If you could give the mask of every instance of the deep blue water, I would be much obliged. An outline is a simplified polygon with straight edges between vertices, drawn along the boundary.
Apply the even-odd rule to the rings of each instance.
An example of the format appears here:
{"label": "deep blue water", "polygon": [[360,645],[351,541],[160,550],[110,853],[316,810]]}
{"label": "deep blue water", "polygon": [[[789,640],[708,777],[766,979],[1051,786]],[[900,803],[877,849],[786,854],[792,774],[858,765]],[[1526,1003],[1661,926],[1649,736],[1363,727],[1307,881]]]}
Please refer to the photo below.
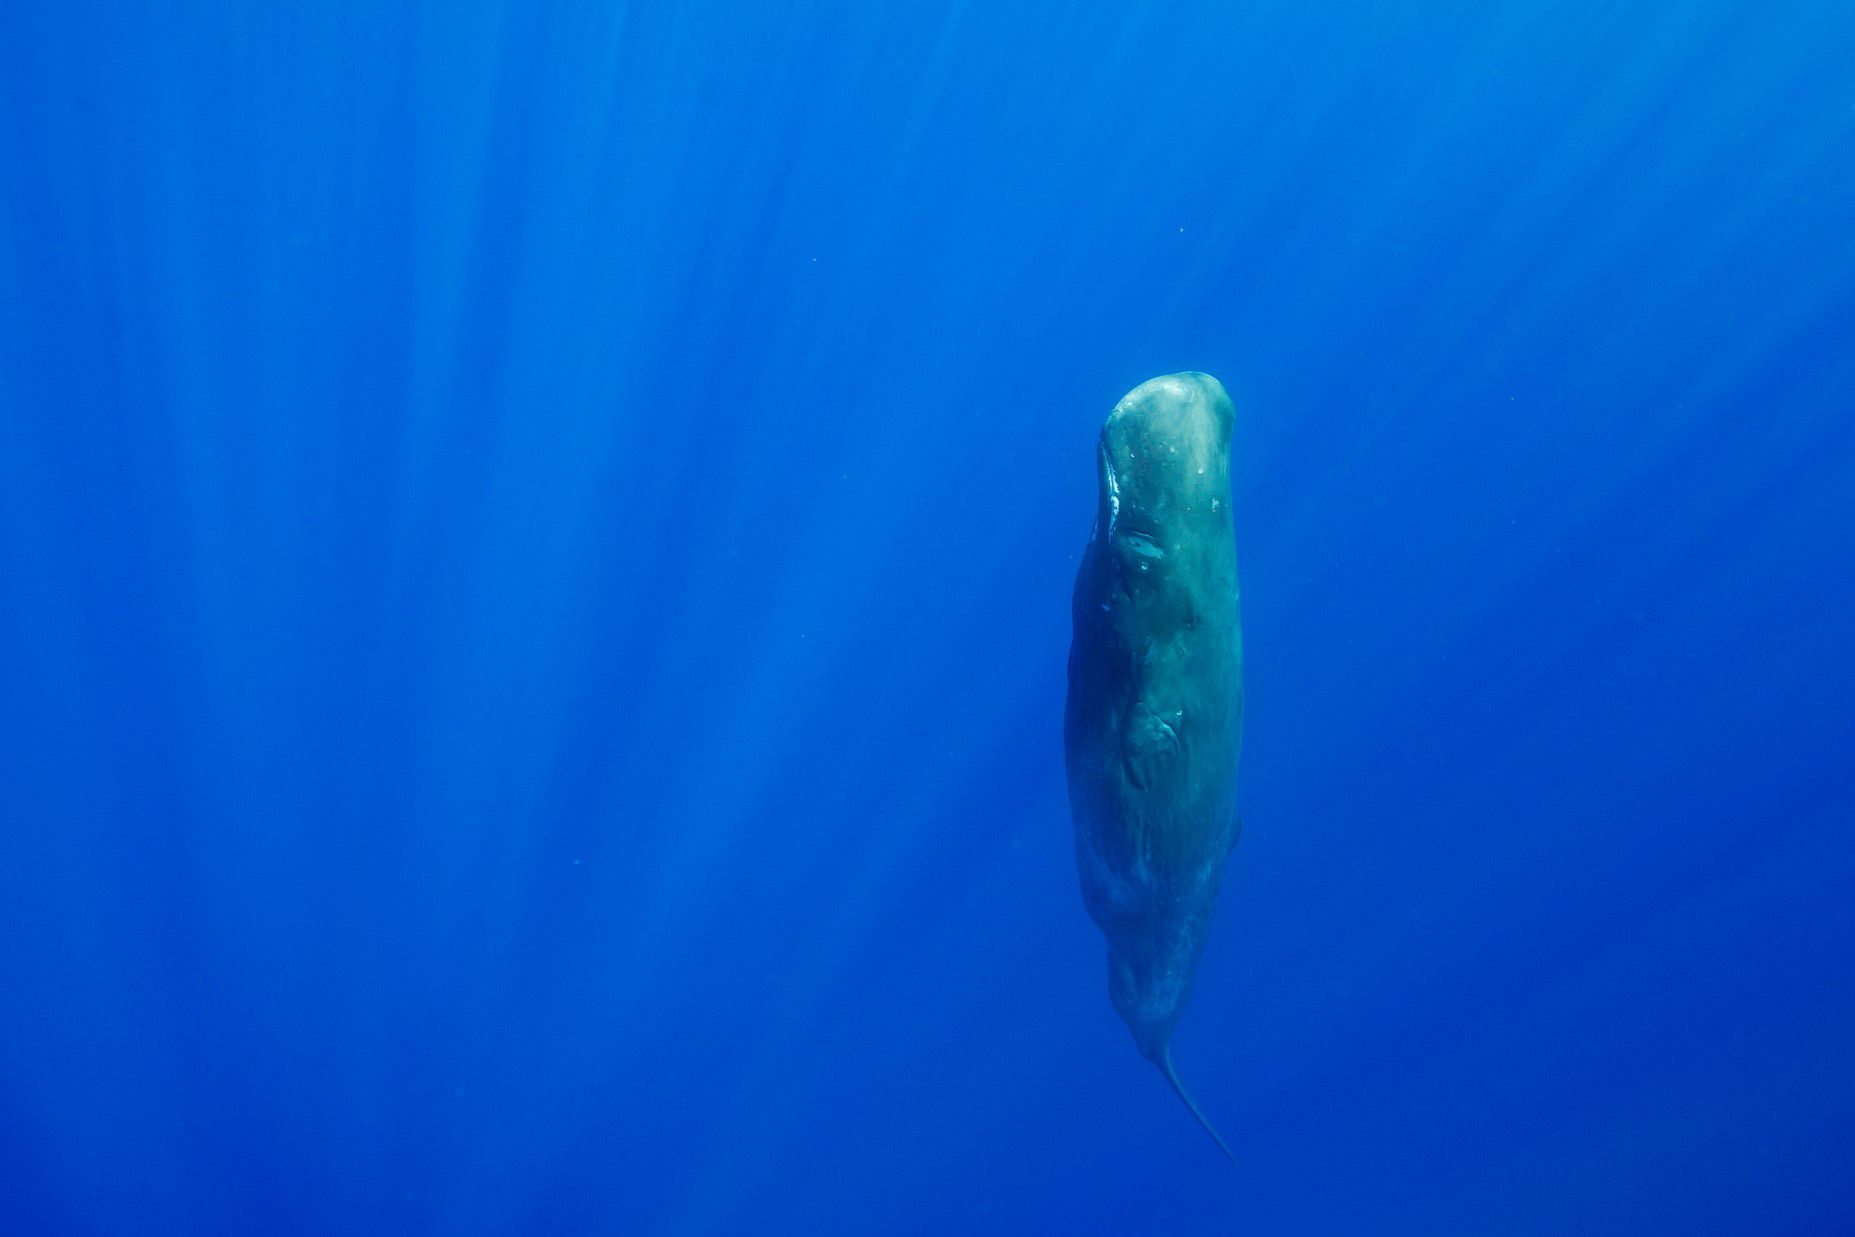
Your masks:
{"label": "deep blue water", "polygon": [[[1812,1234],[1855,1230],[1855,11],[1841,4],[236,4],[11,3],[0,8],[0,1230],[7,1233]],[[1237,401],[1235,480],[1249,672],[1241,841],[1175,1058],[1239,1157],[1233,1171],[1138,1056],[1114,1012],[1074,875],[1059,743],[1070,584],[1092,513],[1094,432],[1124,390],[1185,367],[1218,374]]]}

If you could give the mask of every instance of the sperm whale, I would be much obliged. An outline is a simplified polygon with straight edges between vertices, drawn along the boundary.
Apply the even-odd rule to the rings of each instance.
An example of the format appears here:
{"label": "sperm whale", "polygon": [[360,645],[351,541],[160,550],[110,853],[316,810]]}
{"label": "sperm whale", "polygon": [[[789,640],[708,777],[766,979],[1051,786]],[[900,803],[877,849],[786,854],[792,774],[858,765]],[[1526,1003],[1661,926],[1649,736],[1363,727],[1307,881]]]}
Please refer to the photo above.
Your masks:
{"label": "sperm whale", "polygon": [[1228,1157],[1230,1150],[1180,1082],[1172,1063],[1169,1042],[1190,992],[1218,897],[1225,861],[1241,829],[1236,804],[1243,696],[1239,596],[1228,460],[1234,411],[1219,381],[1195,371],[1151,379],[1124,396],[1105,420],[1098,442],[1098,500],[1094,526],[1076,577],[1064,731],[1066,768],[1080,881],[1086,909],[1106,938],[1110,997],[1143,1055],[1157,1066],[1185,1105]]}

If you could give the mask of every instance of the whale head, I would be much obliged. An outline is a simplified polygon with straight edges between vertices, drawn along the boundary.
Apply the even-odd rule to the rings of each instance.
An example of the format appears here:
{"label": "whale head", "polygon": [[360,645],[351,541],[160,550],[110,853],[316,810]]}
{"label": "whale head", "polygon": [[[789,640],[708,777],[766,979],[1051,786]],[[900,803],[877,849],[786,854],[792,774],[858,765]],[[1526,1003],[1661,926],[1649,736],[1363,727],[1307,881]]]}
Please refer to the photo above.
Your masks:
{"label": "whale head", "polygon": [[1232,404],[1220,382],[1205,373],[1187,372],[1152,379],[1131,390],[1114,408],[1101,429],[1098,452],[1099,498],[1096,533],[1125,553],[1160,560],[1190,534],[1195,523],[1230,519],[1228,460],[1233,418]]}

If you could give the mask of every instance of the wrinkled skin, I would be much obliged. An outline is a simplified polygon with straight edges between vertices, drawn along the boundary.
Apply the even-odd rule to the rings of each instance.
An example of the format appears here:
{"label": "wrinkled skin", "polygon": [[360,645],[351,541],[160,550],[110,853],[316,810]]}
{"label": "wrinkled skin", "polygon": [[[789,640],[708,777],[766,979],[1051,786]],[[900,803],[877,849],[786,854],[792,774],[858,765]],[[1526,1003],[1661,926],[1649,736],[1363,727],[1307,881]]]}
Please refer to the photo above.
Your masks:
{"label": "wrinkled skin", "polygon": [[1238,824],[1236,801],[1242,702],[1239,602],[1228,463],[1233,411],[1221,384],[1205,374],[1183,373],[1150,380],[1127,395],[1107,418],[1098,443],[1099,507],[1074,590],[1065,749],[1078,864],[1086,908],[1107,940],[1111,998],[1142,1052],[1172,1076],[1166,1048],[1189,994]]}

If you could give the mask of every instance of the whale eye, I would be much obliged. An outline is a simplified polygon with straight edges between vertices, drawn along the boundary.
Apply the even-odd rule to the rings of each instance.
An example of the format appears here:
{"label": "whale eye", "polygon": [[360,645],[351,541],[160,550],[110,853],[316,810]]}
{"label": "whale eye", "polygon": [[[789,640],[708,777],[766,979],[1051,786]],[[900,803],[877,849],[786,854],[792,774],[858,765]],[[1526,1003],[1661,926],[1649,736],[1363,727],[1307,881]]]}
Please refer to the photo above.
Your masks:
{"label": "whale eye", "polygon": [[1134,530],[1126,530],[1121,533],[1120,543],[1126,551],[1143,559],[1160,559],[1164,557],[1164,550],[1150,534]]}

